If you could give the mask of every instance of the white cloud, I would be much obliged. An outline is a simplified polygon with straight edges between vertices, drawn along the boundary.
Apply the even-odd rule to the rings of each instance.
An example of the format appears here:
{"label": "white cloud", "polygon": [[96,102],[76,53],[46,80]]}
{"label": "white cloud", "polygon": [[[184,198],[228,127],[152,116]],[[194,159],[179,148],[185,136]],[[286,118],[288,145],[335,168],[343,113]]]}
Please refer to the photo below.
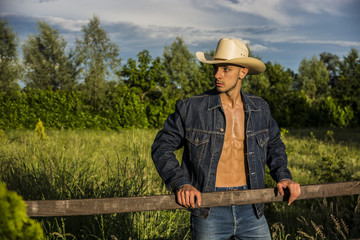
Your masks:
{"label": "white cloud", "polygon": [[250,45],[250,47],[251,51],[260,52],[278,52],[279,50],[273,47],[269,47],[264,45],[258,44],[253,44],[255,45]]}
{"label": "white cloud", "polygon": [[176,0],[102,0],[104,1],[95,0],[5,0],[4,9],[0,10],[18,14],[24,14],[32,16],[48,16],[76,20],[86,20],[91,18],[95,14],[105,21],[112,22],[129,22],[143,26],[151,25],[166,26],[189,27],[206,27],[224,24],[234,24],[234,16],[246,25],[254,25],[261,21],[279,24],[283,26],[290,26],[294,24],[302,23],[308,20],[306,14],[315,14],[326,13],[338,15],[342,13],[342,6],[356,0],[321,0],[317,1],[311,0],[215,0],[208,1],[198,0],[184,0],[180,1]]}
{"label": "white cloud", "polygon": [[351,48],[360,48],[360,42],[358,41],[345,41],[327,40],[307,40],[303,41],[296,41],[296,43],[308,44],[312,44],[329,45],[334,45],[342,47]]}
{"label": "white cloud", "polygon": [[283,5],[284,0],[236,0],[215,0],[217,7],[225,7],[231,9],[231,10],[239,13],[243,13],[259,17],[263,19],[283,25],[288,25],[294,21],[294,17],[290,15],[286,10],[284,3]]}
{"label": "white cloud", "polygon": [[[214,49],[218,40],[222,37],[234,37],[250,43],[251,50],[257,53],[276,55],[285,54],[284,47],[287,43],[294,44],[297,54],[303,54],[302,47],[308,51],[321,47],[325,49],[329,46],[333,49],[343,49],[351,47],[360,48],[358,32],[345,29],[357,28],[356,23],[359,18],[350,11],[360,5],[357,0],[232,0],[120,0],[0,0],[0,16],[12,16],[13,23],[23,38],[27,35],[35,32],[36,20],[43,20],[59,30],[69,43],[73,45],[76,37],[81,37],[81,28],[95,15],[100,18],[102,27],[107,31],[113,42],[119,45],[121,52],[133,56],[144,49],[160,52],[164,46],[170,44],[178,36],[182,36],[189,47],[192,51],[205,51]],[[289,49],[286,53],[292,57],[294,53]]]}
{"label": "white cloud", "polygon": [[[311,0],[242,0],[214,0],[213,5],[209,4],[204,5],[209,8],[220,8],[224,7],[236,12],[240,13],[239,18],[242,14],[246,14],[259,17],[260,18],[267,21],[285,26],[290,26],[305,23],[303,22],[311,21],[309,14],[315,15],[324,13],[336,16],[347,15],[342,11],[344,6],[357,0],[321,0],[317,1]],[[249,21],[248,24],[252,24]],[[202,0],[195,0],[198,1]]]}
{"label": "white cloud", "polygon": [[293,5],[309,13],[315,14],[328,13],[331,15],[338,16],[346,15],[347,14],[342,11],[343,6],[344,6],[350,3],[354,2],[354,0],[340,0],[342,1],[336,0],[320,0],[316,1],[310,0],[296,0],[296,3]]}
{"label": "white cloud", "polygon": [[51,25],[59,26],[61,28],[69,31],[76,32],[81,31],[82,27],[88,23],[88,20],[71,20],[59,17],[53,17],[49,16],[51,17],[42,17],[44,18],[42,19]]}

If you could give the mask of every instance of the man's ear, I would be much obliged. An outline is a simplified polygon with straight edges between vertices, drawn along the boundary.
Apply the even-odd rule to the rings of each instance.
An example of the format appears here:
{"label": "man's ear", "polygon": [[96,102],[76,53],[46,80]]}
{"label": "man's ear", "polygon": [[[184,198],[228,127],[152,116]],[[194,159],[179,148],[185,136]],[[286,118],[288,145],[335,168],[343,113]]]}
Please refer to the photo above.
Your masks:
{"label": "man's ear", "polygon": [[239,79],[243,79],[247,74],[249,70],[248,68],[241,68],[240,71],[239,75]]}

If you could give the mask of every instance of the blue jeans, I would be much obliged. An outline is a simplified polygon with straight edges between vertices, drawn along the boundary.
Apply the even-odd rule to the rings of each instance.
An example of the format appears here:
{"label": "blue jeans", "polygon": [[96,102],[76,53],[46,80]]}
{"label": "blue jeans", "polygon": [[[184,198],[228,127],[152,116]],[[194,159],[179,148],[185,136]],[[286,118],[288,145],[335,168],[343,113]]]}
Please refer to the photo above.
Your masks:
{"label": "blue jeans", "polygon": [[[269,229],[265,216],[262,216],[259,220],[256,216],[252,205],[242,205],[238,206],[211,207],[209,216],[206,220],[202,218],[192,215],[191,220],[193,239],[198,240],[205,239],[210,240],[229,239],[232,237],[235,239],[250,240],[254,239],[261,240],[271,240],[271,237]],[[240,190],[247,189],[246,184],[245,186],[235,187],[217,187],[215,191],[221,191]]]}

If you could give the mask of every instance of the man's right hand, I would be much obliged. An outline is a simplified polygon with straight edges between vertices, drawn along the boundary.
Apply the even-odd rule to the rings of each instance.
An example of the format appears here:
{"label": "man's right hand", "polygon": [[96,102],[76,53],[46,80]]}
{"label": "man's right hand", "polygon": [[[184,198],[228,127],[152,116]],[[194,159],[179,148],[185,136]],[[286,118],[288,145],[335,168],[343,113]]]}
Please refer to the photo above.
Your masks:
{"label": "man's right hand", "polygon": [[187,184],[179,188],[176,193],[177,198],[177,202],[181,205],[188,208],[191,207],[191,208],[195,208],[195,197],[196,199],[197,204],[200,208],[201,204],[201,193],[196,188],[191,185]]}

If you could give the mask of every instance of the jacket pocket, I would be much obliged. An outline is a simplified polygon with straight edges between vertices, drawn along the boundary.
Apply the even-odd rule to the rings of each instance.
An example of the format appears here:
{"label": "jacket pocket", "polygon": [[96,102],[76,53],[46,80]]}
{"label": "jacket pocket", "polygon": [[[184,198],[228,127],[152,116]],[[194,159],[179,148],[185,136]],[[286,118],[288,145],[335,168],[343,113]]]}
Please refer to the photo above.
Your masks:
{"label": "jacket pocket", "polygon": [[185,137],[187,141],[187,145],[189,152],[190,161],[195,162],[199,162],[204,158],[205,150],[206,146],[209,141],[209,134],[203,132],[189,131],[188,131],[185,136]]}
{"label": "jacket pocket", "polygon": [[267,143],[269,139],[269,133],[268,131],[264,131],[255,135],[257,142],[260,147],[264,147]]}
{"label": "jacket pocket", "polygon": [[261,161],[260,162],[262,165],[263,170],[265,167],[264,163],[265,163],[267,156],[267,144],[269,140],[269,134],[268,130],[264,130],[266,131],[262,131],[255,135],[255,136],[257,143],[257,148],[258,156]]}

